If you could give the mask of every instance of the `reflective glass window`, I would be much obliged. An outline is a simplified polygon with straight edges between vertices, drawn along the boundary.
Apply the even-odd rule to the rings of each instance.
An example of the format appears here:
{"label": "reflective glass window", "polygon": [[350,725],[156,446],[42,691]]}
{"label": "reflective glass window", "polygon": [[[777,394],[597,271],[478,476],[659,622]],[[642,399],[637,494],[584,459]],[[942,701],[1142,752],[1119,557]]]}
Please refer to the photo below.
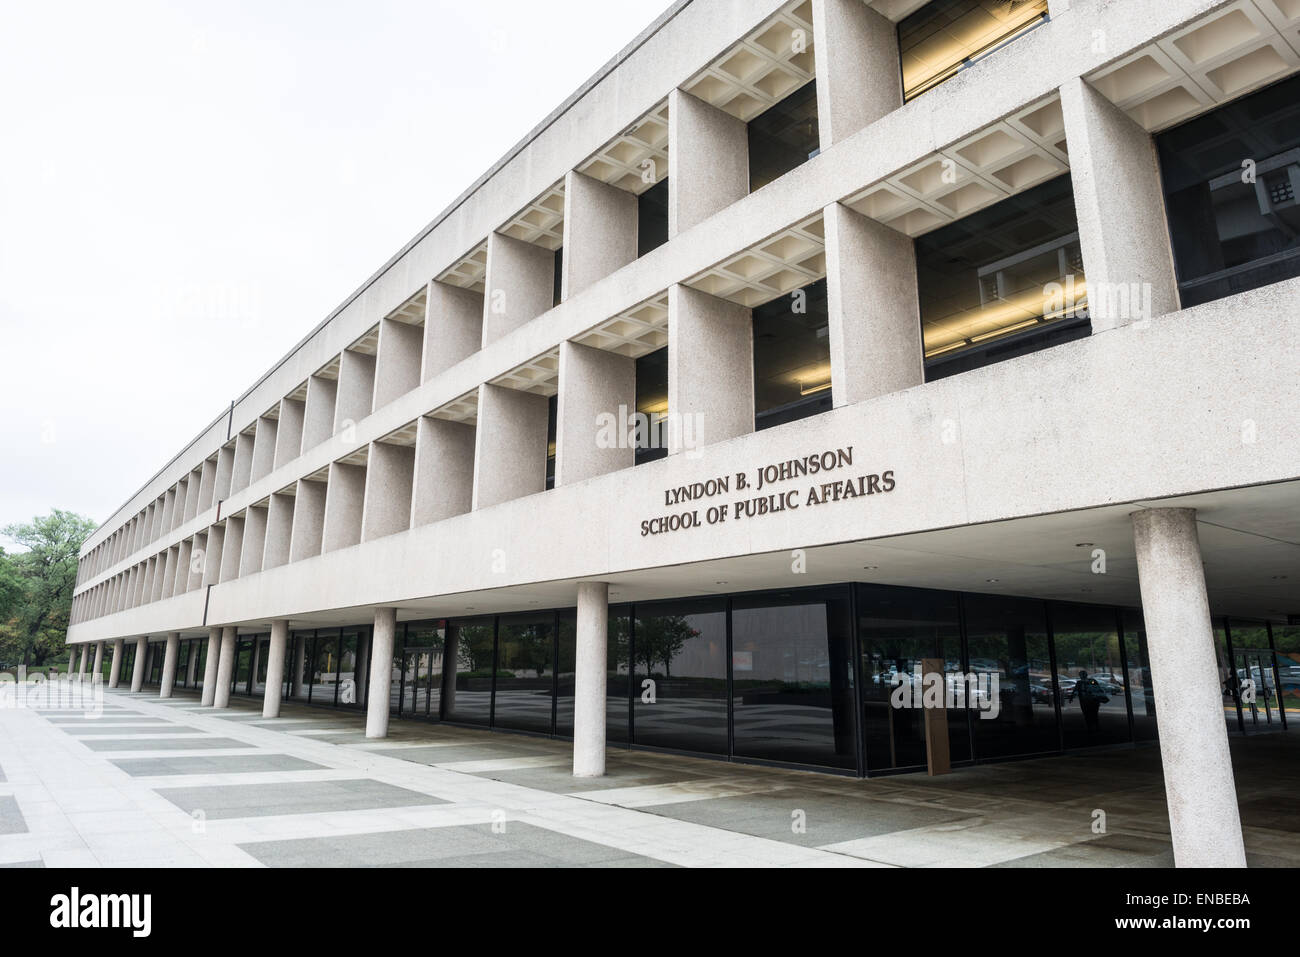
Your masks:
{"label": "reflective glass window", "polygon": [[551,611],[540,615],[514,615],[501,617],[498,624],[498,648],[493,727],[550,733],[552,729],[553,701],[555,682],[555,617]]}
{"label": "reflective glass window", "polygon": [[727,702],[726,607],[724,599],[708,599],[640,604],[635,606],[636,619],[631,654],[634,665],[634,732],[636,744],[680,750],[727,754]]}
{"label": "reflective glass window", "polygon": [[751,193],[759,189],[817,155],[820,149],[816,91],[816,80],[812,80],[751,120],[748,125],[748,144]]}
{"label": "reflective glass window", "polygon": [[1123,658],[1120,645],[1117,616],[1114,607],[1069,603],[1052,603],[1050,610],[1065,747],[1072,748],[1125,742],[1130,739]]}
{"label": "reflective glass window", "polygon": [[898,31],[905,100],[913,98],[940,84],[1045,21],[1048,15],[1048,0],[935,0],[900,21]]}
{"label": "reflective glass window", "polygon": [[943,659],[950,761],[970,759],[968,712],[972,703],[979,708],[990,687],[970,686],[964,677],[959,620],[959,601],[957,593],[890,586],[859,584],[857,601],[864,733],[867,771],[924,766],[927,761],[923,706],[922,660]]}
{"label": "reflective glass window", "polygon": [[443,687],[443,715],[446,720],[471,724],[489,725],[491,718],[492,691],[494,658],[494,618],[487,617],[448,622],[446,664],[448,678]]}
{"label": "reflective glass window", "polygon": [[1046,628],[1045,607],[1042,601],[1006,596],[964,595],[968,642],[969,671],[997,678],[997,707],[973,718],[977,758],[984,759],[1056,751],[1060,748],[1049,643]]}
{"label": "reflective glass window", "polygon": [[847,588],[836,588],[738,597],[733,600],[732,636],[734,755],[743,757],[854,770],[857,766],[854,721],[852,626]]}
{"label": "reflective glass window", "polygon": [[1070,175],[1066,174],[985,208],[915,239],[915,246],[926,379],[932,380],[1023,355],[1090,334],[1086,286]]}
{"label": "reflective glass window", "polygon": [[1232,102],[1156,136],[1167,213],[1182,307],[1188,307],[1300,275],[1300,77],[1292,77]]}
{"label": "reflective glass window", "polygon": [[832,404],[826,281],[820,280],[789,295],[782,296],[753,310],[753,347],[756,430],[803,418],[830,409]]}

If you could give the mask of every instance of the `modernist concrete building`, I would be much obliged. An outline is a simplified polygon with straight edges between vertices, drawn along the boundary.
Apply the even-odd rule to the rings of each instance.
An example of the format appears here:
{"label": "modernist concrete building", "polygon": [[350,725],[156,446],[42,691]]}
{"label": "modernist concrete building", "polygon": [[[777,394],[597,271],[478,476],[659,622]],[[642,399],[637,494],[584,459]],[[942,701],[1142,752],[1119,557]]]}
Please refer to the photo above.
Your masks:
{"label": "modernist concrete building", "polygon": [[[860,776],[925,770],[928,749],[946,747],[953,764],[1159,741],[1179,864],[1244,863],[1228,736],[1284,729],[1300,680],[1300,205],[1300,0],[684,0],[675,4],[204,428],[85,543],[69,638],[82,669],[111,649],[111,684],[201,687],[205,705],[252,693],[276,716],[283,697],[367,711],[370,735],[385,735],[390,713],[573,739],[575,775],[601,775],[607,747],[662,748]],[[964,693],[928,703],[919,692],[940,664]]]}

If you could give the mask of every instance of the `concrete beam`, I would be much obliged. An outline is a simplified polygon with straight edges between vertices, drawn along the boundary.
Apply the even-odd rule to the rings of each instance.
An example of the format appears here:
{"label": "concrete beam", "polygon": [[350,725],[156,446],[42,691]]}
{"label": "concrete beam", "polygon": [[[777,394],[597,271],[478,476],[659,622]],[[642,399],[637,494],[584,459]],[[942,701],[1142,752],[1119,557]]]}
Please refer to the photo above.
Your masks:
{"label": "concrete beam", "polygon": [[477,510],[545,490],[547,449],[548,401],[546,397],[486,383],[480,386],[475,451],[473,509]]}
{"label": "concrete beam", "polygon": [[825,150],[902,106],[902,85],[897,26],[861,0],[813,0],[818,122],[821,149]]}
{"label": "concrete beam", "polygon": [[435,281],[428,284],[421,381],[427,381],[478,351],[483,341],[484,294]]}
{"label": "concrete beam", "polygon": [[748,126],[743,121],[679,89],[674,89],[669,95],[669,172],[668,231],[670,240],[749,194]]}
{"label": "concrete beam", "polygon": [[562,300],[566,300],[636,259],[638,251],[638,199],[636,195],[575,171],[571,171],[566,175],[564,209],[564,238],[562,266]]}
{"label": "concrete beam", "polygon": [[635,461],[635,446],[626,441],[630,416],[636,412],[636,362],[628,357],[567,341],[561,344],[559,360],[559,388],[557,410],[555,486],[567,485],[633,465]]}
{"label": "concrete beam", "polygon": [[753,353],[753,324],[751,310],[680,284],[669,288],[669,343],[668,347],[669,423],[669,453],[676,453],[753,432],[755,419]]}
{"label": "concrete beam", "polygon": [[554,304],[554,276],[555,254],[548,249],[494,232],[489,234],[481,345],[485,347],[552,308]]}
{"label": "concrete beam", "polygon": [[476,430],[473,425],[422,416],[418,425],[413,487],[411,526],[417,527],[471,511],[473,505],[474,469]]}

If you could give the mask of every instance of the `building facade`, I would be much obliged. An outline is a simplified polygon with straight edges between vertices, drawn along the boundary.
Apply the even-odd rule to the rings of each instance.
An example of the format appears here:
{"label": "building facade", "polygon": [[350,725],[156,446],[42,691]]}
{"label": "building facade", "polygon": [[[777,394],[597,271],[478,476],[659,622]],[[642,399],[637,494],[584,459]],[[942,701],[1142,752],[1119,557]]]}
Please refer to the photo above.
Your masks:
{"label": "building facade", "polygon": [[382,737],[392,714],[573,739],[575,774],[602,774],[606,747],[658,748],[862,776],[924,769],[929,734],[943,736],[953,764],[1159,741],[1179,864],[1244,864],[1227,735],[1284,730],[1300,681],[1300,93],[1300,4],[1293,0],[684,0],[674,5],[219,415],[84,543],[69,639],[83,672],[109,654],[110,685],[201,688],[205,705],[256,694],[274,716],[285,698],[366,711],[368,734]]}

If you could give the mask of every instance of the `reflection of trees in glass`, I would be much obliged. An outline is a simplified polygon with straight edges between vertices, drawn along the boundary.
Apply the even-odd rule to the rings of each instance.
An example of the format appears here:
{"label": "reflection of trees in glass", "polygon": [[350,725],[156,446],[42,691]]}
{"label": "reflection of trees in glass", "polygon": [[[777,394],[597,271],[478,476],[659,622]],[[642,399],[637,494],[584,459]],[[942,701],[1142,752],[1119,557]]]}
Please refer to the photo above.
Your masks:
{"label": "reflection of trees in glass", "polygon": [[550,625],[540,624],[504,625],[501,630],[502,666],[514,671],[534,671],[537,677],[543,677],[550,661],[553,645]]}
{"label": "reflection of trees in glass", "polygon": [[1063,669],[1083,668],[1090,671],[1099,670],[1118,672],[1117,664],[1120,660],[1118,635],[1113,631],[1092,632],[1058,631],[1054,636],[1058,666]]}
{"label": "reflection of trees in glass", "polygon": [[[687,641],[700,635],[700,631],[692,627],[685,616],[656,616],[637,619],[635,653],[637,665],[644,665],[647,674],[653,673],[654,665],[663,663],[665,677],[671,677],[671,662],[682,650]],[[629,664],[629,618],[618,618],[610,622],[610,632],[616,655],[616,668]]]}
{"label": "reflection of trees in glass", "polygon": [[461,669],[472,672],[491,671],[493,659],[493,632],[492,625],[462,625],[458,632],[458,657]]}

